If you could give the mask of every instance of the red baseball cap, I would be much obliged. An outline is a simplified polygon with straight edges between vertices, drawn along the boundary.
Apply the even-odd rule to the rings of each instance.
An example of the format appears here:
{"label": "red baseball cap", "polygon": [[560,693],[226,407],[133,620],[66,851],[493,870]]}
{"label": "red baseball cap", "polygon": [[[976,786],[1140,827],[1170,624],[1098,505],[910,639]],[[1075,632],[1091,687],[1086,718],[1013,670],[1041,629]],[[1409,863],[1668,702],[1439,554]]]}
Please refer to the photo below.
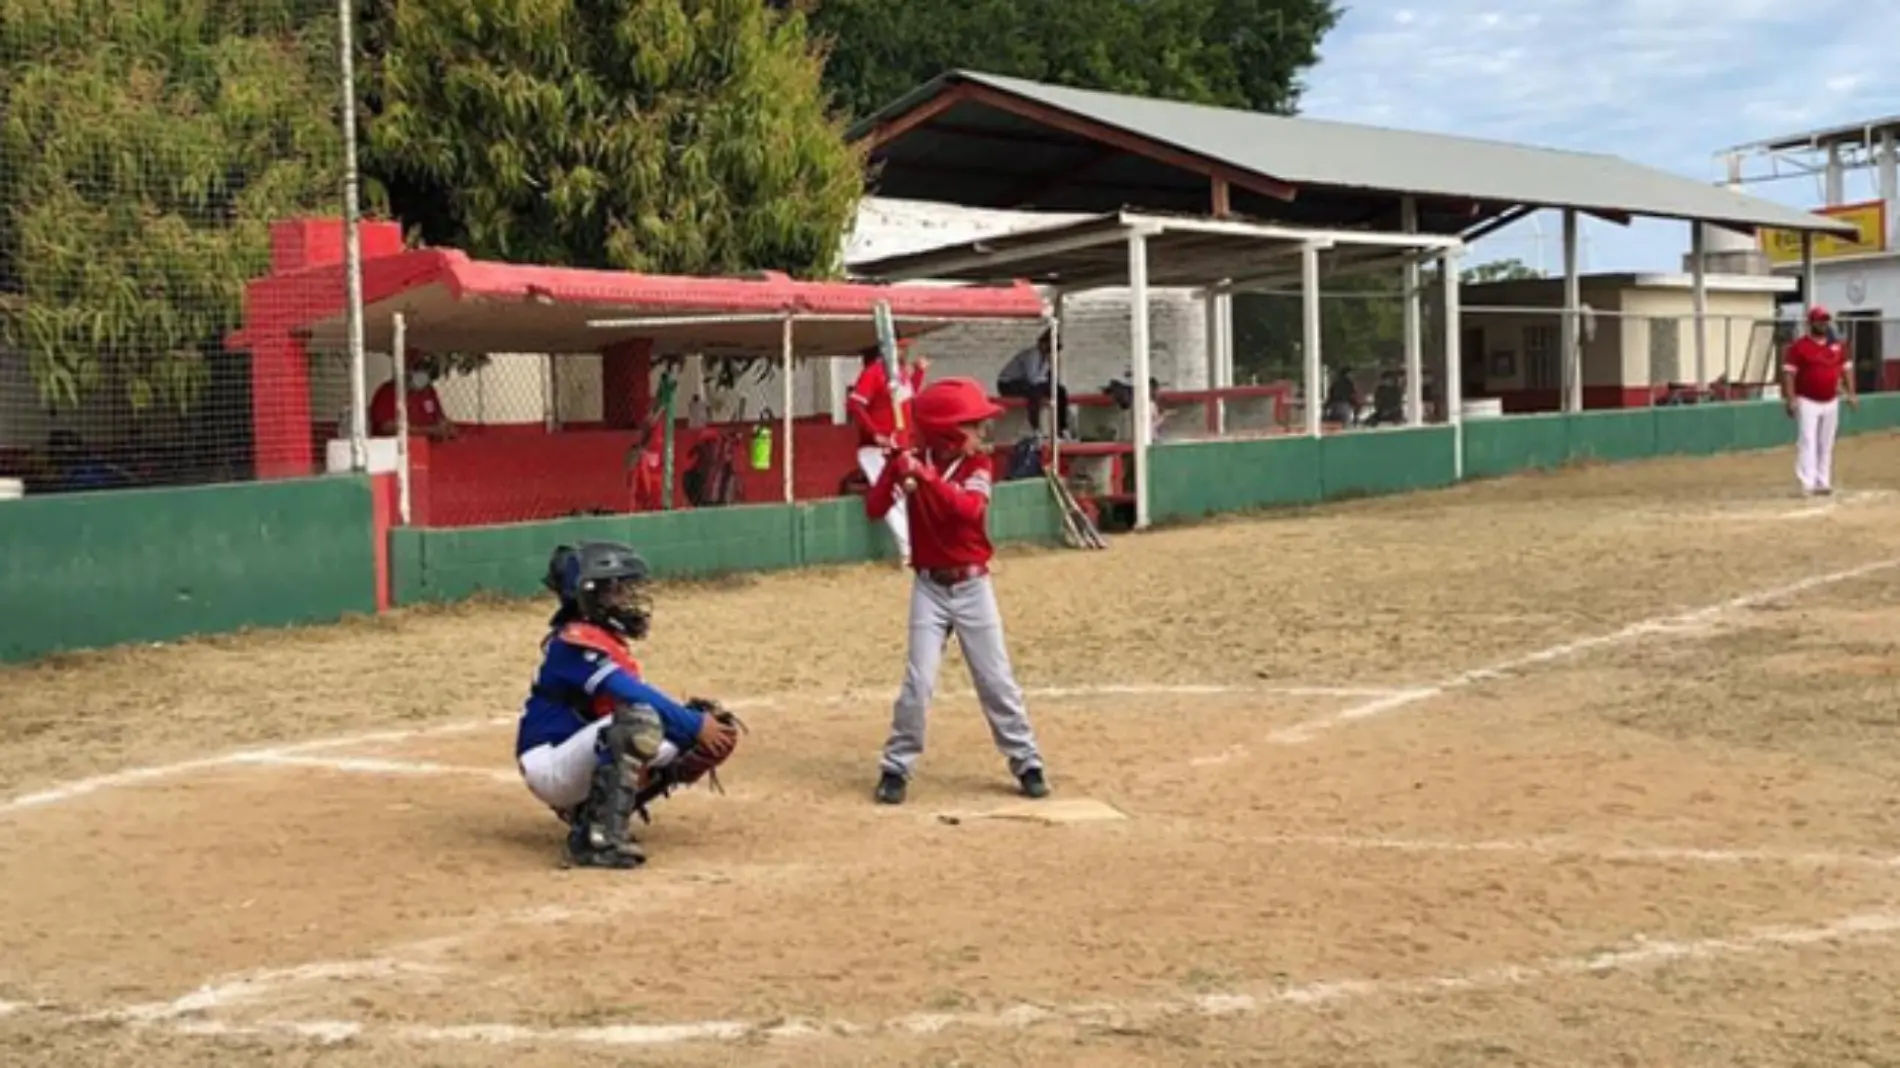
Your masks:
{"label": "red baseball cap", "polygon": [[1816,304],[1810,307],[1807,314],[1807,319],[1811,322],[1831,319],[1831,312],[1824,306]]}

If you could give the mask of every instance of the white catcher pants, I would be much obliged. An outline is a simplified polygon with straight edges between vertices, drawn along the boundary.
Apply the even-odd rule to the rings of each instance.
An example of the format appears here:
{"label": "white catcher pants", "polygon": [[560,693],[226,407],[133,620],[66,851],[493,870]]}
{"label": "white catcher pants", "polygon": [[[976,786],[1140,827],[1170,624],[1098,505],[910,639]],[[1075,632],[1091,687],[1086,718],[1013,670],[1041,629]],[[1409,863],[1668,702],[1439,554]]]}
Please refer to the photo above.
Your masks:
{"label": "white catcher pants", "polygon": [[[558,745],[540,745],[521,754],[518,763],[524,783],[536,799],[556,810],[569,809],[585,801],[591,791],[593,774],[599,763],[596,746],[599,731],[611,721],[611,717],[600,717]],[[651,766],[665,766],[678,756],[678,748],[668,741],[663,743]]]}
{"label": "white catcher pants", "polygon": [[1795,397],[1797,432],[1795,474],[1803,490],[1811,492],[1831,489],[1833,450],[1839,427],[1840,400],[1820,402],[1801,397]]}
{"label": "white catcher pants", "polygon": [[[908,563],[910,556],[910,548],[908,532],[908,517],[901,488],[896,497],[894,505],[883,520],[889,530],[902,560]],[[858,451],[858,464],[867,479],[874,485],[883,471],[886,461],[883,450],[875,446],[861,446]]]}

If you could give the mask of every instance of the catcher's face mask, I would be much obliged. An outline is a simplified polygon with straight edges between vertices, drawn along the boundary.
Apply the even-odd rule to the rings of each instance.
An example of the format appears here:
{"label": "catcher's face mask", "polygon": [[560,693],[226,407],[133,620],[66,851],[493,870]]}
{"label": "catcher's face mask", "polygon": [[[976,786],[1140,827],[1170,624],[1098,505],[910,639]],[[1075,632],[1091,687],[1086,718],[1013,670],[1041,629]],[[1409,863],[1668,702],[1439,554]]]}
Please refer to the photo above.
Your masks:
{"label": "catcher's face mask", "polygon": [[617,579],[601,583],[591,596],[595,610],[606,624],[635,639],[644,637],[649,630],[652,611],[652,599],[644,583],[630,579]]}

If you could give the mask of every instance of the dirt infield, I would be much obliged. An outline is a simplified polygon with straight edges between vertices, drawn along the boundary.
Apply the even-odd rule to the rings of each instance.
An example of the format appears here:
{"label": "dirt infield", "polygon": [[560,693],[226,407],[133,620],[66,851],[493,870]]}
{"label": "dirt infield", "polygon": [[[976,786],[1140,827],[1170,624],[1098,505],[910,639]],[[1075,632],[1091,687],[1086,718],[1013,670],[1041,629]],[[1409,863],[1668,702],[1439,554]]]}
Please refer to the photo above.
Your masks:
{"label": "dirt infield", "polygon": [[997,582],[1059,800],[1076,823],[988,817],[1021,815],[954,656],[912,804],[892,810],[868,802],[902,653],[904,576],[872,567],[666,590],[644,662],[668,689],[744,700],[752,728],[719,796],[694,790],[657,805],[640,873],[560,871],[560,826],[515,781],[509,743],[546,605],[474,605],[325,628],[82,656],[0,673],[0,1063],[15,1065],[949,1065],[1881,1064],[1900,1059],[1900,608],[1900,437],[1844,442],[1838,498],[1794,499],[1783,453],[1590,469],[1124,537],[1108,553],[1011,553]]}

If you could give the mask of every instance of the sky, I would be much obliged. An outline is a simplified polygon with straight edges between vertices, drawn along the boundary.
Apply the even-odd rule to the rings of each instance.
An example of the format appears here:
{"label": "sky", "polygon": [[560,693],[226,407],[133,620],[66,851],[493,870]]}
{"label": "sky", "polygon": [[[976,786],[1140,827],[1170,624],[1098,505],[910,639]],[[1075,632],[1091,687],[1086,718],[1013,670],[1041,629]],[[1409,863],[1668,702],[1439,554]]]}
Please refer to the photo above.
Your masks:
{"label": "sky", "polygon": [[[1736,144],[1900,114],[1900,4],[1847,0],[1471,0],[1343,0],[1347,12],[1322,44],[1320,63],[1307,76],[1300,112],[1307,116],[1609,154],[1712,183],[1725,177],[1718,153]],[[1684,223],[1652,221],[1622,227],[1585,218],[1581,222],[1580,267],[1587,271],[1678,269],[1690,242]],[[1561,221],[1555,213],[1540,213],[1474,246],[1468,262],[1514,257],[1554,273],[1561,272]],[[1805,209],[1825,203],[1818,176],[1747,186],[1744,192]],[[1848,173],[1846,200],[1869,199],[1874,193],[1872,170]]]}

